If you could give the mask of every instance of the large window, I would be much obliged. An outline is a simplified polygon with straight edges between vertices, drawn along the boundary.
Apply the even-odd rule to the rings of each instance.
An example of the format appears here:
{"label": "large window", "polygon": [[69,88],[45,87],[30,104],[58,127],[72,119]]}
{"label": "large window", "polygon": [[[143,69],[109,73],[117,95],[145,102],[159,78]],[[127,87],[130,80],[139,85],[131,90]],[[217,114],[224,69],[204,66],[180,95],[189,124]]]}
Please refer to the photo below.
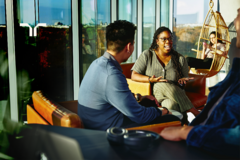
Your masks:
{"label": "large window", "polygon": [[[118,11],[119,11],[118,15],[119,15],[118,19],[121,20],[126,20],[133,23],[133,24],[137,25],[137,0],[120,0],[122,1],[118,1],[118,5],[119,7]],[[137,58],[137,54],[135,53],[137,53],[136,49],[138,48],[136,46],[137,42],[136,44],[137,38],[136,40],[137,34],[135,34],[135,45],[134,43],[135,47],[133,48],[135,48],[133,53],[132,54],[126,62],[127,63],[135,62],[136,58]]]}
{"label": "large window", "polygon": [[[207,0],[174,0],[174,29],[173,27],[174,33],[174,48],[180,53],[186,57],[196,57],[196,52],[195,52],[190,49],[197,49],[197,45],[199,38],[201,29],[209,9],[209,1]],[[225,65],[222,69],[217,75],[207,79],[207,84],[205,84],[209,87],[214,85],[225,78],[226,74],[226,62]],[[214,11],[216,11],[217,7],[217,1],[214,1]],[[202,48],[199,49],[202,50]]]}
{"label": "large window", "polygon": [[82,0],[81,8],[82,12],[82,16],[81,21],[82,19],[80,30],[82,26],[82,28],[81,32],[82,36],[82,44],[80,52],[80,60],[81,64],[82,64],[80,73],[82,78],[85,74],[92,61],[99,57],[103,55],[106,49],[106,40],[105,35],[106,31],[106,27],[110,22],[110,0]]}
{"label": "large window", "polygon": [[153,36],[156,28],[155,25],[155,0],[143,0],[143,35],[142,40],[143,38],[142,45],[142,50],[144,50],[149,49],[150,45],[151,45]]}
{"label": "large window", "polygon": [[[46,93],[50,97],[56,101],[64,101],[73,100],[73,71],[72,38],[71,13],[71,0],[17,0],[18,12],[18,23],[15,32],[16,55],[17,75],[18,88],[20,121],[25,120],[26,108],[26,103],[29,103],[33,91],[37,90],[41,90]],[[47,25],[38,27],[37,34],[32,33],[31,37],[29,31],[33,30],[39,23]],[[18,27],[24,23],[32,27]]]}
{"label": "large window", "polygon": [[174,0],[174,25],[173,29],[175,37],[174,36],[175,40],[174,47],[177,51],[185,56],[194,57],[196,57],[196,53],[190,50],[193,48],[197,49],[197,44],[203,22],[208,10],[208,1],[204,0],[200,1],[198,0]]}
{"label": "large window", "polygon": [[[129,21],[137,25],[138,29],[135,35],[135,49],[132,55],[127,62],[134,62],[139,54],[144,50],[149,48],[151,44],[153,35],[157,26],[161,25],[168,26],[169,20],[169,4],[168,0],[145,0],[141,1],[135,0],[120,0],[115,3],[111,3],[111,0],[19,0],[13,0],[14,6],[7,5],[7,11],[11,11],[11,7],[15,9],[13,13],[7,26],[10,30],[14,27],[14,33],[7,32],[6,25],[5,5],[8,0],[0,0],[0,67],[0,98],[0,102],[6,101],[9,94],[9,84],[13,84],[11,88],[17,88],[14,95],[10,97],[18,96],[18,99],[14,98],[19,103],[13,105],[18,107],[18,118],[15,114],[13,117],[17,117],[20,121],[26,121],[26,104],[31,102],[31,97],[34,90],[41,90],[46,93],[49,97],[56,101],[64,101],[73,100],[77,95],[78,85],[78,80],[81,81],[92,61],[103,55],[106,50],[106,26],[116,17],[110,13],[117,13],[116,18]],[[15,50],[15,54],[11,52],[16,61],[16,74],[15,67],[10,67],[7,65],[8,49]],[[161,4],[160,14],[156,16],[156,4]],[[11,43],[7,43],[7,33],[9,33],[9,39],[12,39]],[[74,34],[74,41],[72,32],[78,31],[79,26],[79,35]],[[72,58],[79,55],[79,62]],[[14,78],[8,79],[9,75],[14,75]],[[112,6],[118,12],[111,11]],[[11,106],[11,112],[17,109]],[[72,17],[72,13],[77,13],[78,11],[79,15],[75,14]],[[17,87],[15,80],[15,75],[17,79]],[[72,8],[77,3],[80,5]],[[8,66],[11,73],[8,74]],[[156,18],[161,20],[156,22]],[[7,44],[11,46],[7,49]],[[76,69],[79,65],[80,70]],[[77,87],[73,88],[73,84]],[[74,42],[73,48],[72,42]]]}

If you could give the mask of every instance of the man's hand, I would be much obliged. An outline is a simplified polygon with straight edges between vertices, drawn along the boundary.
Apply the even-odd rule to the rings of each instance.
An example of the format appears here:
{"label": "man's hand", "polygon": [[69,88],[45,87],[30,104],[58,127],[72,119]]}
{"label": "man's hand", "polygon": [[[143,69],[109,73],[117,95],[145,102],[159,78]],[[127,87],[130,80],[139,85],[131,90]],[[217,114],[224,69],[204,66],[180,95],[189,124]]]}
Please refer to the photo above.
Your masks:
{"label": "man's hand", "polygon": [[172,141],[177,141],[186,140],[188,135],[191,130],[192,130],[193,126],[181,126],[177,127],[169,127],[165,128],[161,131],[160,136],[162,136],[164,139]]}
{"label": "man's hand", "polygon": [[159,108],[159,104],[157,100],[154,96],[150,95],[145,95],[147,96],[143,96],[140,98],[140,102],[141,101],[146,98],[150,100],[155,101],[156,104]]}
{"label": "man's hand", "polygon": [[164,115],[171,114],[173,113],[168,110],[168,109],[160,107],[159,108],[162,112],[162,117]]}
{"label": "man's hand", "polygon": [[193,80],[195,78],[193,77],[189,77],[185,78],[182,78],[178,80],[178,83],[181,84],[186,84],[189,80]]}
{"label": "man's hand", "polygon": [[160,79],[164,76],[157,77],[156,78],[154,74],[153,76],[149,78],[149,79],[151,83],[158,82],[167,82],[167,80],[165,79]]}

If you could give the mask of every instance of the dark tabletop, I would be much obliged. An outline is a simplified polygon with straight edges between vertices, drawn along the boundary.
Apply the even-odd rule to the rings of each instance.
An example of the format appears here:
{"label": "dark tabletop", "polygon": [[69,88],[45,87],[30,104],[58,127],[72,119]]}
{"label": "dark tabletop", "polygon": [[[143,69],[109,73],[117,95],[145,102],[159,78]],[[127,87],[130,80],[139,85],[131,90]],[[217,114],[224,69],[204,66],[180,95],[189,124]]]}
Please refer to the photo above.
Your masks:
{"label": "dark tabletop", "polygon": [[[64,127],[41,125],[26,125],[31,127],[20,134],[20,136],[25,137],[19,140],[16,146],[19,153],[17,157],[36,159],[32,157],[40,153],[45,153],[48,159],[55,159],[56,158],[49,158],[53,156],[68,157],[68,160],[72,155],[74,159],[80,155],[82,155],[85,160],[90,160],[101,159],[108,160],[106,159],[114,160],[127,159],[125,160],[139,159],[156,160],[154,159],[171,160],[182,159],[186,160],[215,159],[230,159],[228,158],[215,155],[208,152],[198,148],[187,146],[185,141],[175,142],[168,141],[161,138],[155,145],[149,148],[142,150],[133,150],[128,148],[123,145],[111,145],[107,140],[105,131],[100,131],[85,129],[68,128]],[[73,139],[76,141],[68,143],[69,139]],[[57,159],[65,159],[57,157]],[[53,154],[48,156],[49,153]],[[76,144],[72,143],[76,142]],[[79,148],[75,146],[79,146]]]}

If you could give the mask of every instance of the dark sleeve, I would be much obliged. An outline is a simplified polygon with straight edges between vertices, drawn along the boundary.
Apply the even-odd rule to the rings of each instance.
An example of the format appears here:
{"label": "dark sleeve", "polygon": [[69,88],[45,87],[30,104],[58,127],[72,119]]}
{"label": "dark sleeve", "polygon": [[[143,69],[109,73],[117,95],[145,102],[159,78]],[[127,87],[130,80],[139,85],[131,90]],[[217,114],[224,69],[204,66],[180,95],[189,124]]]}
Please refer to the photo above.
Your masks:
{"label": "dark sleeve", "polygon": [[240,143],[240,125],[235,126],[237,127],[231,128],[226,128],[222,126],[213,126],[207,125],[201,126],[203,125],[197,125],[199,126],[194,126],[194,127],[190,132],[188,136],[186,141],[188,145],[194,146],[199,148],[203,148],[206,150],[219,154],[229,156],[239,157]]}
{"label": "dark sleeve", "polygon": [[110,104],[116,108],[125,115],[133,121],[139,124],[150,122],[156,118],[162,115],[162,112],[158,109],[154,107],[145,107],[140,105],[135,99],[128,87],[128,85],[125,76],[121,74],[114,74],[109,76],[108,75],[107,81],[106,96],[106,98]]}

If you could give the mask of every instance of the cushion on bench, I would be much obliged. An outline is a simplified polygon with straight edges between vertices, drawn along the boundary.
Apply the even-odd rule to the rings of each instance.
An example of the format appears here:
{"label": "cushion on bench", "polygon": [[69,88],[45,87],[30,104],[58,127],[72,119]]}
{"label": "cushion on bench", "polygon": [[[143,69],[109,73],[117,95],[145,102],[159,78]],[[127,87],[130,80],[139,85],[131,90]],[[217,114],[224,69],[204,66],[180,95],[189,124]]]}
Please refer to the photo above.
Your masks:
{"label": "cushion on bench", "polygon": [[150,95],[152,94],[151,85],[150,83],[143,83],[135,81],[134,81],[128,78],[126,78],[129,88],[131,91],[131,92],[136,94],[137,93],[141,93],[141,95]]}
{"label": "cushion on bench", "polygon": [[84,128],[83,124],[79,116],[76,114],[63,107],[57,103],[52,100],[51,100],[44,95],[41,91],[35,91],[32,96],[32,97],[34,108],[46,121],[52,125],[68,127],[79,128]]}
{"label": "cushion on bench", "polygon": [[36,111],[31,105],[27,104],[27,123],[30,124],[40,124],[49,125],[49,123],[40,115],[36,112]]}

